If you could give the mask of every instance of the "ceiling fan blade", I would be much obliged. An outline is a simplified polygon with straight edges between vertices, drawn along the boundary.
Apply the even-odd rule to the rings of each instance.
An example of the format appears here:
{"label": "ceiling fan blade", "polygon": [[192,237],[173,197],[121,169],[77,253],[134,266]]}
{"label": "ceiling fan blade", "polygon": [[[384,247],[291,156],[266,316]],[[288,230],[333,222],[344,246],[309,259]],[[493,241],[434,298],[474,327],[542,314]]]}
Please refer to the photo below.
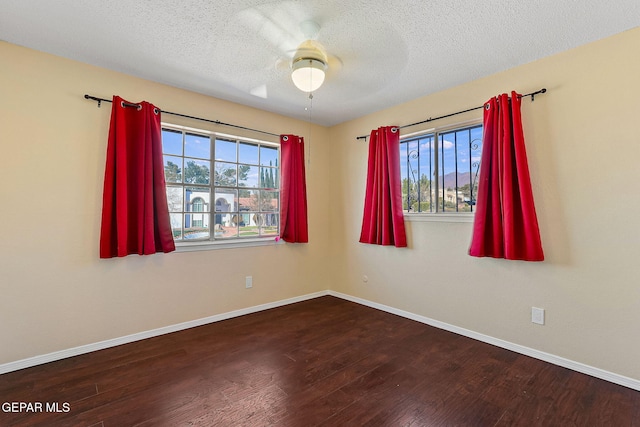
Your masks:
{"label": "ceiling fan blade", "polygon": [[342,69],[343,65],[343,61],[338,57],[334,55],[327,53],[327,62],[328,70],[332,73],[338,72]]}
{"label": "ceiling fan blade", "polygon": [[250,89],[249,93],[254,96],[265,99],[269,98],[268,97],[267,88],[266,84],[263,84]]}
{"label": "ceiling fan blade", "polygon": [[296,48],[301,41],[301,35],[298,30],[297,21],[295,24],[291,21],[294,19],[288,11],[282,9],[268,10],[270,9],[261,10],[257,7],[242,10],[238,15],[239,20],[242,25],[254,32],[263,40],[267,41],[268,43],[279,51],[284,53]]}

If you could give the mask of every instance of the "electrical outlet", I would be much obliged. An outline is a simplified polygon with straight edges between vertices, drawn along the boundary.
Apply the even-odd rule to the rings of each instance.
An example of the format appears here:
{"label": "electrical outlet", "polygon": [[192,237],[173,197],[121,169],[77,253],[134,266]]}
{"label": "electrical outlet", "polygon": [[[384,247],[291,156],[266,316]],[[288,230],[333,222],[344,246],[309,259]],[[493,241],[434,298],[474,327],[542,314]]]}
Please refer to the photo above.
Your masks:
{"label": "electrical outlet", "polygon": [[542,308],[532,307],[531,314],[531,322],[537,324],[544,325],[545,321],[545,310]]}
{"label": "electrical outlet", "polygon": [[252,280],[252,276],[246,276],[245,281],[245,286],[247,289],[252,288],[253,285]]}

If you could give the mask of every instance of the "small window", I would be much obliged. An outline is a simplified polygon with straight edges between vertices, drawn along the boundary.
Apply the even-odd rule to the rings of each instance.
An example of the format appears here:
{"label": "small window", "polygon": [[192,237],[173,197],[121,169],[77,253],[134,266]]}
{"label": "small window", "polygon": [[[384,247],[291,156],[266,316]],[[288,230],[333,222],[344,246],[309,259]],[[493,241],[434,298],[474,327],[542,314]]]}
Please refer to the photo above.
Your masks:
{"label": "small window", "polygon": [[[205,203],[203,197],[195,197],[191,203],[191,212],[204,212]],[[205,219],[205,214],[192,214],[193,222],[193,227],[203,228],[205,223],[209,223]]]}
{"label": "small window", "polygon": [[175,242],[231,241],[249,238],[276,237],[279,233],[280,192],[279,187],[279,145],[275,143],[189,130],[166,125],[162,130],[164,165],[167,197],[173,234]]}
{"label": "small window", "polygon": [[204,201],[201,197],[197,197],[193,200],[192,205],[192,211],[195,212],[204,212]]}
{"label": "small window", "polygon": [[480,159],[482,148],[482,124],[459,128],[438,130],[418,135],[409,136],[402,139],[400,145],[400,162],[403,204],[403,210],[408,213],[446,213],[473,212],[477,201],[478,178],[480,167]]}

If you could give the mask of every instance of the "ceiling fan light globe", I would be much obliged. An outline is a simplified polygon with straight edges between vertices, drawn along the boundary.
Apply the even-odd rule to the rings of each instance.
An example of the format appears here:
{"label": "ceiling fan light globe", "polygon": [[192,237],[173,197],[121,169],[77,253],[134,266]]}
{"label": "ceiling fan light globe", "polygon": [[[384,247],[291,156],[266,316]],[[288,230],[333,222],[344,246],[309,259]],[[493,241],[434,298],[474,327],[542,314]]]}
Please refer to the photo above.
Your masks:
{"label": "ceiling fan light globe", "polygon": [[313,59],[300,59],[292,65],[292,70],[291,77],[295,86],[300,90],[304,92],[312,92],[318,89],[323,84],[325,77],[325,64],[320,61]]}

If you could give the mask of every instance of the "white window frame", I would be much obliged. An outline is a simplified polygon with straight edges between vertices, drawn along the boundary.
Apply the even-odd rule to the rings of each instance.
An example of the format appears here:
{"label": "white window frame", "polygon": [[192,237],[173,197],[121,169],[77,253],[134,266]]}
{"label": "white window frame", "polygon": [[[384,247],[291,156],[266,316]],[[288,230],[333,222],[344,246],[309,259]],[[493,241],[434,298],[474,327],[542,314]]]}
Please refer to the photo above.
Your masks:
{"label": "white window frame", "polygon": [[[403,209],[404,220],[410,222],[437,222],[460,223],[471,223],[474,221],[475,211],[471,212],[459,212],[439,211],[439,204],[436,202],[436,212],[408,212]],[[441,134],[476,126],[483,125],[483,118],[477,118],[466,121],[422,130],[404,135],[400,136],[400,143],[407,139],[414,139],[423,136],[432,135],[436,136]],[[437,166],[438,154],[436,154],[434,160]],[[434,140],[438,144],[437,136]],[[404,160],[400,159],[401,163]]]}
{"label": "white window frame", "polygon": [[[261,145],[270,146],[278,149],[278,174],[280,174],[281,154],[279,142],[251,138],[184,126],[163,122],[160,126],[164,129],[206,136],[210,139],[211,148],[210,153],[210,182],[208,186],[210,192],[209,211],[203,213],[209,215],[209,224],[215,223],[215,193],[214,174],[215,152],[215,138],[232,139],[240,142],[257,143]],[[210,238],[190,241],[180,240],[175,241],[176,252],[185,252],[222,249],[277,245],[285,242],[276,235],[257,237],[237,237],[221,239],[215,239],[213,228],[210,228]],[[185,188],[193,185],[182,182],[183,183],[166,183],[170,186]],[[278,210],[274,213],[280,217],[281,200],[280,185],[278,191]],[[169,155],[177,157],[185,157],[183,151],[182,156]],[[278,224],[278,232],[280,229]]]}

